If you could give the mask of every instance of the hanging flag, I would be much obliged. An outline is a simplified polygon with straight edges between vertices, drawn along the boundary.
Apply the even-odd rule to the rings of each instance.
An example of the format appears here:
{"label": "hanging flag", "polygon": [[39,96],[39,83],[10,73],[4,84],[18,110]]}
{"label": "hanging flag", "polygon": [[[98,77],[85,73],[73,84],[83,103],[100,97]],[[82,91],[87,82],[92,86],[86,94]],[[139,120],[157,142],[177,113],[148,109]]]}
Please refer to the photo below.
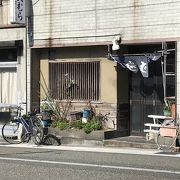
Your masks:
{"label": "hanging flag", "polygon": [[113,55],[109,54],[108,57],[108,59],[113,60],[113,61],[118,63],[119,64],[124,68],[126,68],[124,64],[124,58],[125,60],[124,56],[120,55],[116,56],[118,55]]}
{"label": "hanging flag", "polygon": [[148,63],[152,61],[157,61],[161,56],[161,54],[155,53],[151,53],[153,54],[137,55],[131,56],[131,55],[126,56],[120,55],[113,55],[109,54],[108,58],[112,60],[113,60],[118,63],[124,68],[126,68],[131,71],[135,73],[137,73],[139,69],[143,77],[149,77]]}
{"label": "hanging flag", "polygon": [[148,69],[148,58],[145,56],[137,56],[135,57],[136,61],[136,62],[142,75],[142,76],[147,78],[149,76]]}
{"label": "hanging flag", "polygon": [[126,67],[127,68],[131,71],[135,73],[139,72],[138,71],[138,67],[136,62],[134,56],[125,56],[124,64]]}
{"label": "hanging flag", "polygon": [[145,56],[148,58],[153,61],[157,61],[162,55],[157,53],[154,53],[150,54],[146,54]]}

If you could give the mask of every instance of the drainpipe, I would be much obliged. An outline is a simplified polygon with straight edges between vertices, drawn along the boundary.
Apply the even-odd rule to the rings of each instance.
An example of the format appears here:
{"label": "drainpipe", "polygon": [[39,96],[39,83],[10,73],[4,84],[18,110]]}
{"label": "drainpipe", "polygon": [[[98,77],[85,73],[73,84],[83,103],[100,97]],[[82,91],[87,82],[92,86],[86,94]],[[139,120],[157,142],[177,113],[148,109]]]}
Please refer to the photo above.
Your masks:
{"label": "drainpipe", "polygon": [[25,35],[26,33],[25,37],[26,35],[25,40],[25,51],[26,57],[25,58],[26,64],[25,62],[26,66],[26,115],[27,113],[27,108],[28,110],[27,106],[28,108],[27,94],[28,92],[27,87],[28,89],[27,82],[27,46],[28,48],[27,41],[27,33],[28,31],[27,30],[28,26],[27,28],[28,24],[28,17],[25,17]]}
{"label": "drainpipe", "polygon": [[28,30],[29,18],[31,15],[31,10],[30,12],[31,3],[33,3],[29,0],[25,0],[25,31],[26,35],[25,40],[26,41],[25,44],[26,48],[25,46],[26,50],[25,49],[26,53],[25,51],[26,57],[26,113],[27,113],[29,109],[30,111],[30,102],[28,102],[28,80],[27,82],[28,78],[28,66],[27,68],[28,62],[27,64],[28,58],[27,52],[28,44]]}

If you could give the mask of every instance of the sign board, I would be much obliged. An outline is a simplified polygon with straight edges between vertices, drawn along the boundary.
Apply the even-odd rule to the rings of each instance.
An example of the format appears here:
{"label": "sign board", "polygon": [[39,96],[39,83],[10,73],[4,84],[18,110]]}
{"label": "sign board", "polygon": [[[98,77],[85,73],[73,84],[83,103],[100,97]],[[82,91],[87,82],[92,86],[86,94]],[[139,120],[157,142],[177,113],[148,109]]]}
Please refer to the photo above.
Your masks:
{"label": "sign board", "polygon": [[10,0],[10,22],[13,23],[21,24],[25,24],[25,0]]}

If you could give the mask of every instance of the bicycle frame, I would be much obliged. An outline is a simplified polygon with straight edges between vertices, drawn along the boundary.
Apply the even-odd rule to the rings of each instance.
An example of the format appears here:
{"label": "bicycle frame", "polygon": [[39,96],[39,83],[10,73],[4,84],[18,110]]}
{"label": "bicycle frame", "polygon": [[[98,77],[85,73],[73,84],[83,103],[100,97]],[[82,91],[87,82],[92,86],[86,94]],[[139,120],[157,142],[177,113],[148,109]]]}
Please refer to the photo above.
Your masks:
{"label": "bicycle frame", "polygon": [[40,145],[44,137],[44,127],[42,121],[36,115],[36,113],[31,113],[29,114],[30,116],[26,118],[21,115],[21,110],[22,110],[21,106],[18,106],[17,109],[17,115],[14,119],[10,119],[3,125],[2,130],[2,135],[5,141],[6,141],[11,144],[18,144],[24,142],[29,142],[30,138],[36,145]]}
{"label": "bicycle frame", "polygon": [[16,119],[15,117],[16,122],[22,124],[23,127],[25,131],[25,135],[31,136],[33,133],[33,127],[32,116],[30,116],[26,121],[26,119],[22,117],[21,111],[22,109],[20,105],[18,108],[18,114]]}
{"label": "bicycle frame", "polygon": [[28,119],[29,123],[26,122],[28,121],[21,117],[17,119],[16,118],[16,122],[21,123],[23,127],[25,130],[26,134],[32,134],[33,126],[32,120],[31,117]]}

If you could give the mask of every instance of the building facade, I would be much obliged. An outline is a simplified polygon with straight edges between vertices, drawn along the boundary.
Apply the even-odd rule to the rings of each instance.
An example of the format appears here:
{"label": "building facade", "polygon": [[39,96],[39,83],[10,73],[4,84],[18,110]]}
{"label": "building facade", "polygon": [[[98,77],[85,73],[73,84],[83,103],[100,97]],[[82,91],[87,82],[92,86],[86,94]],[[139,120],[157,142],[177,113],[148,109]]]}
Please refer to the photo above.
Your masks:
{"label": "building facade", "polygon": [[27,96],[27,92],[26,85],[27,87],[26,68],[27,67],[26,60],[26,29],[24,25],[16,24],[11,24],[10,17],[10,1],[1,0],[0,3],[0,103],[3,104],[16,104],[20,102],[26,102]]}
{"label": "building facade", "polygon": [[[115,129],[118,135],[128,135],[134,133],[143,134],[144,124],[149,121],[147,114],[162,114],[164,103],[164,96],[175,97],[177,118],[179,116],[180,106],[179,87],[179,73],[178,69],[180,61],[179,54],[180,45],[179,41],[180,33],[180,22],[179,15],[180,1],[168,0],[151,1],[143,0],[81,0],[42,0],[32,0],[30,4],[31,8],[31,13],[27,20],[27,42],[28,46],[26,54],[27,58],[26,66],[21,73],[26,73],[26,80],[23,88],[27,88],[26,99],[28,103],[28,109],[38,106],[39,102],[46,97],[46,92],[43,87],[47,87],[57,101],[60,101],[71,97],[74,109],[81,109],[87,101],[91,101],[97,112],[110,115],[106,123],[108,128]],[[134,73],[125,68],[121,64],[108,55],[117,56],[143,56],[153,53],[158,53],[162,55],[159,61],[153,62],[149,62],[148,67],[149,73],[148,77],[143,77],[140,71]],[[4,35],[0,39],[1,42],[6,40],[10,41],[18,39],[25,42],[25,27],[16,27],[16,32],[13,38],[7,35],[11,28],[1,30]],[[166,77],[166,89],[164,86],[162,75],[162,64],[166,58],[167,62],[167,71],[170,72],[170,76]],[[117,36],[121,38],[120,49],[113,51],[112,46],[113,41]],[[9,8],[5,6],[9,2],[4,0],[0,9]],[[8,12],[3,14],[4,19],[8,19]],[[21,59],[25,58],[24,54]]]}

